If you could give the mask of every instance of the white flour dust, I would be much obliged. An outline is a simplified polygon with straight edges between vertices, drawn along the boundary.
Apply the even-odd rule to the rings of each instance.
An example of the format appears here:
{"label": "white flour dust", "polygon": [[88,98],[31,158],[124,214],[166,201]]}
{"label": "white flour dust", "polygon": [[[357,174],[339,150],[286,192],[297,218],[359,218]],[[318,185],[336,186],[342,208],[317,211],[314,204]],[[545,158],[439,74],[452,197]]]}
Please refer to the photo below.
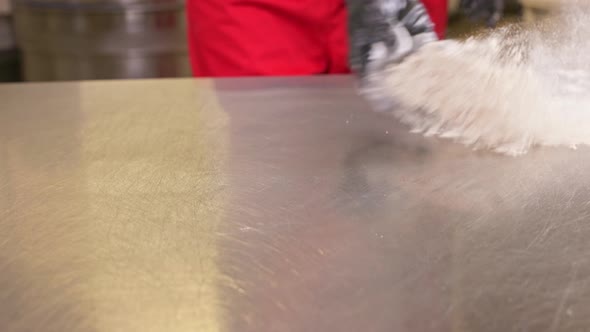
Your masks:
{"label": "white flour dust", "polygon": [[464,41],[442,41],[429,44],[400,64],[391,66],[386,72],[373,76],[369,97],[392,100],[396,106],[389,107],[397,118],[410,127],[412,131],[426,135],[452,139],[478,149],[489,149],[511,155],[525,154],[533,146],[575,146],[590,143],[590,62],[587,55],[590,50],[590,27],[589,12],[577,9],[565,12],[557,18],[527,27],[512,26],[494,31],[485,36]]}

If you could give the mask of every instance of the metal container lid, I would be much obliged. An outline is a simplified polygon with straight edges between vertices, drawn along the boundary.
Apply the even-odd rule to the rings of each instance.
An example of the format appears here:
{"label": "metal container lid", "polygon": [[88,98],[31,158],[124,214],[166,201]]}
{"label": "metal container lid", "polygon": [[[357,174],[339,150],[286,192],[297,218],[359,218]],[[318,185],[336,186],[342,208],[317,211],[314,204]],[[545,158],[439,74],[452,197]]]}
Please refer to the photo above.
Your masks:
{"label": "metal container lid", "polygon": [[182,0],[13,0],[13,6],[17,8],[22,7],[45,9],[68,10],[117,10],[123,7],[127,8],[132,7],[147,9],[155,9],[175,7],[183,7],[186,1]]}

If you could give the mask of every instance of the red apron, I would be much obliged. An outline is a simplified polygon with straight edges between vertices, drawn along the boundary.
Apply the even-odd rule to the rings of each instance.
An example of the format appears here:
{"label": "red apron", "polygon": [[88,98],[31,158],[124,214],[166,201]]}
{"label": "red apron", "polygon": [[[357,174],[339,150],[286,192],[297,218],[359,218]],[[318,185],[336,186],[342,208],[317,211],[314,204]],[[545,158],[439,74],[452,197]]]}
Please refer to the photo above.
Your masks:
{"label": "red apron", "polygon": [[[218,77],[229,76],[279,76],[348,73],[348,57],[347,14],[344,0],[187,0],[188,33],[191,62],[194,76]],[[444,36],[447,23],[447,0],[422,0],[432,18],[439,36]]]}

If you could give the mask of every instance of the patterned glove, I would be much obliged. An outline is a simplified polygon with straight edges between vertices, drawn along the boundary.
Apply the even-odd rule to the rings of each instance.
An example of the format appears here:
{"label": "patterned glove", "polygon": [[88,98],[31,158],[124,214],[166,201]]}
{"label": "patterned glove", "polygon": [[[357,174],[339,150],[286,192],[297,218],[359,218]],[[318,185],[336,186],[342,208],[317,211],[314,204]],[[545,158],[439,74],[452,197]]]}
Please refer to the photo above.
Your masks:
{"label": "patterned glove", "polygon": [[417,0],[347,0],[349,17],[350,53],[350,66],[362,78],[372,72],[378,71],[388,64],[398,62],[421,46],[428,42],[437,40],[433,25],[424,6]]}
{"label": "patterned glove", "polygon": [[460,4],[460,8],[464,11],[467,16],[475,20],[482,20],[486,21],[488,27],[495,27],[501,18],[504,10],[504,0],[461,0]]}

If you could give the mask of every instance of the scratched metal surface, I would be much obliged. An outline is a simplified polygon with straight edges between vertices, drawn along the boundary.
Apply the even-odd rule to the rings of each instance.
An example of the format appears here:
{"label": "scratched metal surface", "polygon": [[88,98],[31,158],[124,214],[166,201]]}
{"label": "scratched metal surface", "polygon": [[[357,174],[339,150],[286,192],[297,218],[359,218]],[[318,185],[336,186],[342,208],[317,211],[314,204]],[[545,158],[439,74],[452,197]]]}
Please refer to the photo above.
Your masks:
{"label": "scratched metal surface", "polygon": [[0,87],[0,320],[1,331],[581,331],[590,328],[590,150],[540,149],[523,158],[510,158],[410,135],[390,118],[369,112],[347,77],[205,81],[181,80],[7,85]]}

